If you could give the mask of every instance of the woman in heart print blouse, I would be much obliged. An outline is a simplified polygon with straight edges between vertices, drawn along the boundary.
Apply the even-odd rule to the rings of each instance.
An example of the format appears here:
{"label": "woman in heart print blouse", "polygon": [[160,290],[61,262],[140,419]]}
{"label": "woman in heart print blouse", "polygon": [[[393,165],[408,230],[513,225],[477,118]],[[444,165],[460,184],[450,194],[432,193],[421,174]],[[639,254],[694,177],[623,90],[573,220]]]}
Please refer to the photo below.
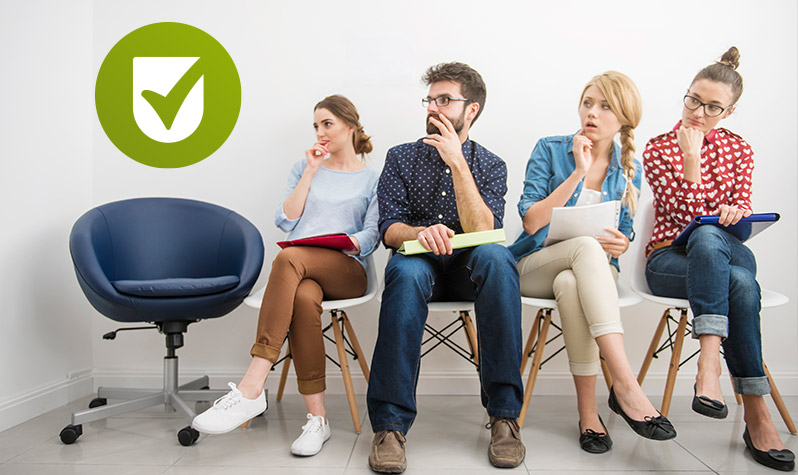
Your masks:
{"label": "woman in heart print blouse", "polygon": [[760,289],[755,279],[756,265],[752,252],[735,237],[719,226],[702,226],[692,233],[686,246],[671,246],[673,240],[696,215],[719,214],[719,224],[728,226],[751,214],[751,180],[753,168],[753,153],[750,146],[739,136],[716,125],[732,113],[743,89],[742,78],[736,70],[740,60],[737,48],[731,47],[719,61],[701,70],[694,78],[684,98],[682,118],[671,131],[650,140],[643,154],[645,175],[654,195],[655,225],[646,249],[648,255],[646,276],[649,287],[656,295],[688,299],[694,315],[692,334],[701,344],[692,408],[695,412],[714,418],[725,418],[728,412],[720,388],[720,349],[721,343],[736,392],[743,397],[746,427],[743,438],[758,463],[782,470],[793,470],[793,454],[783,446],[762,396],[770,392],[770,385],[762,364],[760,325]]}

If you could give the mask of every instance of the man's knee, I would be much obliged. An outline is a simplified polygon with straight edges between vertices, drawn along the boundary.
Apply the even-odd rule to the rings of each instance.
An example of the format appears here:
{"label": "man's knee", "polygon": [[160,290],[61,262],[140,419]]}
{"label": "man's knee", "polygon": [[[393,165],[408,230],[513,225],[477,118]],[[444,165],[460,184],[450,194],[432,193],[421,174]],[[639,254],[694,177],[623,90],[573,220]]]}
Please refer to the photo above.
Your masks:
{"label": "man's knee", "polygon": [[486,244],[475,247],[472,253],[471,259],[474,268],[481,267],[495,267],[513,269],[517,274],[517,269],[514,258],[508,248],[499,244]]}
{"label": "man's knee", "polygon": [[417,289],[430,292],[433,284],[433,274],[431,268],[424,258],[417,256],[405,256],[397,253],[390,259],[385,271],[385,275],[386,289],[397,286],[406,289]]}

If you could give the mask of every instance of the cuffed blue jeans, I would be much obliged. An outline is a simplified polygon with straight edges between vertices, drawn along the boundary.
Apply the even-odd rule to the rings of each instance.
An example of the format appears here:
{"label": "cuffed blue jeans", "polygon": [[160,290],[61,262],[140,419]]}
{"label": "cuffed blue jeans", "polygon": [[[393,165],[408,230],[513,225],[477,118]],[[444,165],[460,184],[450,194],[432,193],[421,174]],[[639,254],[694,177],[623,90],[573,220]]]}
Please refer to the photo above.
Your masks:
{"label": "cuffed blue jeans", "polygon": [[451,255],[436,256],[429,254],[406,256],[397,253],[392,256],[385,270],[385,283],[380,312],[378,336],[373,356],[367,395],[367,402],[372,429],[376,432],[383,430],[397,430],[406,434],[416,417],[416,389],[419,375],[421,344],[430,301],[474,301],[475,305],[482,404],[490,416],[518,418],[522,404],[523,390],[520,374],[520,364],[522,356],[522,339],[519,276],[513,257],[506,247],[496,244],[489,244],[456,251]]}
{"label": "cuffed blue jeans", "polygon": [[721,336],[726,360],[737,394],[762,395],[770,393],[770,386],[762,364],[760,321],[761,298],[759,285],[756,280],[756,263],[752,252],[735,237],[720,227],[706,224],[697,228],[690,236],[687,246],[677,247],[670,246],[656,250],[649,256],[646,267],[646,277],[650,289],[654,294],[666,297],[687,298],[694,314],[692,334],[694,338],[707,334]]}

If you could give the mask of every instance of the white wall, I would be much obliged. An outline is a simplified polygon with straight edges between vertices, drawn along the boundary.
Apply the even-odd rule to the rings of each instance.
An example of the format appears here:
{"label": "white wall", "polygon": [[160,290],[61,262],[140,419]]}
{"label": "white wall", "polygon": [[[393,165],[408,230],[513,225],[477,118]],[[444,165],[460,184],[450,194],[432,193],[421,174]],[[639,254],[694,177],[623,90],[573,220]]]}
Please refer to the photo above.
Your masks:
{"label": "white wall", "polygon": [[91,60],[92,32],[92,2],[3,1],[0,5],[0,160],[0,220],[3,224],[0,242],[0,430],[56,407],[91,389],[92,359],[90,342],[94,312],[81,293],[75,278],[68,250],[68,236],[73,222],[91,206],[92,168],[93,76]]}
{"label": "white wall", "polygon": [[[797,306],[798,268],[796,240],[796,171],[798,6],[791,0],[758,2],[726,1],[652,3],[616,0],[603,2],[501,2],[467,1],[386,3],[374,2],[149,1],[72,3],[69,14],[81,31],[61,38],[60,49],[24,47],[51,61],[83,64],[66,79],[81,95],[54,95],[46,111],[82,108],[82,115],[69,126],[84,133],[69,152],[92,162],[65,168],[60,146],[45,144],[35,158],[45,158],[48,167],[86,185],[73,207],[81,209],[113,200],[152,195],[188,197],[215,202],[240,212],[260,228],[266,244],[266,264],[258,285],[263,285],[281,233],[272,225],[274,209],[280,199],[289,167],[313,140],[312,105],[327,94],[344,93],[358,106],[365,129],[375,140],[370,164],[381,169],[387,148],[423,135],[424,112],[419,100],[427,93],[419,78],[428,65],[458,59],[481,71],[489,90],[486,108],[471,136],[506,160],[509,170],[505,229],[514,237],[521,229],[515,206],[520,192],[526,160],[538,137],[569,133],[579,128],[576,105],[584,82],[606,69],[618,69],[635,79],[644,99],[644,118],[636,133],[640,151],[648,138],[668,130],[679,118],[682,95],[694,74],[733,44],[742,51],[741,72],[747,85],[736,114],[722,124],[744,136],[756,150],[755,208],[782,212],[783,222],[751,243],[758,256],[761,284],[790,296],[791,304],[764,313],[763,336],[767,361],[785,393],[798,394]],[[91,109],[93,80],[105,55],[121,37],[140,26],[159,21],[179,21],[199,27],[223,43],[235,62],[242,80],[242,109],[236,128],[222,148],[201,163],[175,171],[150,168],[128,159],[109,142]],[[62,264],[48,276],[63,294],[52,304],[69,308],[70,330],[90,339],[94,383],[160,382],[163,337],[145,332],[123,334],[114,342],[101,341],[98,336],[116,325],[91,310],[90,330],[85,320],[86,306],[74,281],[65,250],[66,233],[77,212],[48,212],[45,217],[62,223],[46,251]],[[217,385],[243,374],[258,315],[252,309],[240,308],[227,317],[191,326],[180,356],[184,374],[210,373]],[[420,392],[477,392],[473,368],[450,354],[437,353],[424,360]],[[622,312],[632,367],[638,368],[661,309],[642,304]],[[28,185],[6,198],[35,197],[27,207],[74,186],[45,187],[27,173],[28,164],[13,159],[24,144],[7,146],[4,139],[1,156],[17,186]],[[545,366],[535,393],[573,393],[564,356]],[[376,336],[377,304],[373,302],[349,313],[368,356]],[[15,33],[4,36],[18,40],[41,26],[34,7],[14,8]],[[16,291],[10,297],[13,319],[46,321],[47,315]],[[645,390],[660,395],[666,363],[659,359],[652,368]],[[29,250],[41,252],[42,229],[30,228]],[[330,366],[330,390],[341,391],[340,379]],[[20,272],[3,266],[3,281],[18,279]],[[60,127],[48,124],[47,133],[75,137]],[[3,60],[17,58],[3,41]],[[35,85],[25,82],[14,85],[31,94]],[[683,368],[683,381],[689,381],[695,366]],[[93,140],[86,138],[85,121],[91,121]],[[21,288],[28,288],[35,272],[30,271]],[[19,389],[28,392],[37,386],[32,382]],[[526,310],[525,330],[534,313]],[[3,122],[12,120],[4,106]],[[439,323],[447,316],[432,315]]]}

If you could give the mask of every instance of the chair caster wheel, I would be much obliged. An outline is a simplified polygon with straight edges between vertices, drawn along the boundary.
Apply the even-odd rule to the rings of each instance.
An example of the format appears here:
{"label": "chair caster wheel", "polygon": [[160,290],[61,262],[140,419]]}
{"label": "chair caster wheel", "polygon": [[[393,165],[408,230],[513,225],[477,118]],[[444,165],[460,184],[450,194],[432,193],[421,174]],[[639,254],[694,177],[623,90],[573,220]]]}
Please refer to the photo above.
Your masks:
{"label": "chair caster wheel", "polygon": [[99,397],[91,400],[88,406],[90,409],[102,406],[107,405],[107,399],[105,398],[99,398]]}
{"label": "chair caster wheel", "polygon": [[68,425],[62,429],[59,435],[62,442],[67,445],[73,444],[79,437],[82,433],[82,425]]}
{"label": "chair caster wheel", "polygon": [[180,430],[177,435],[179,443],[183,446],[190,446],[194,444],[198,440],[200,433],[196,430],[189,426],[187,426]]}

